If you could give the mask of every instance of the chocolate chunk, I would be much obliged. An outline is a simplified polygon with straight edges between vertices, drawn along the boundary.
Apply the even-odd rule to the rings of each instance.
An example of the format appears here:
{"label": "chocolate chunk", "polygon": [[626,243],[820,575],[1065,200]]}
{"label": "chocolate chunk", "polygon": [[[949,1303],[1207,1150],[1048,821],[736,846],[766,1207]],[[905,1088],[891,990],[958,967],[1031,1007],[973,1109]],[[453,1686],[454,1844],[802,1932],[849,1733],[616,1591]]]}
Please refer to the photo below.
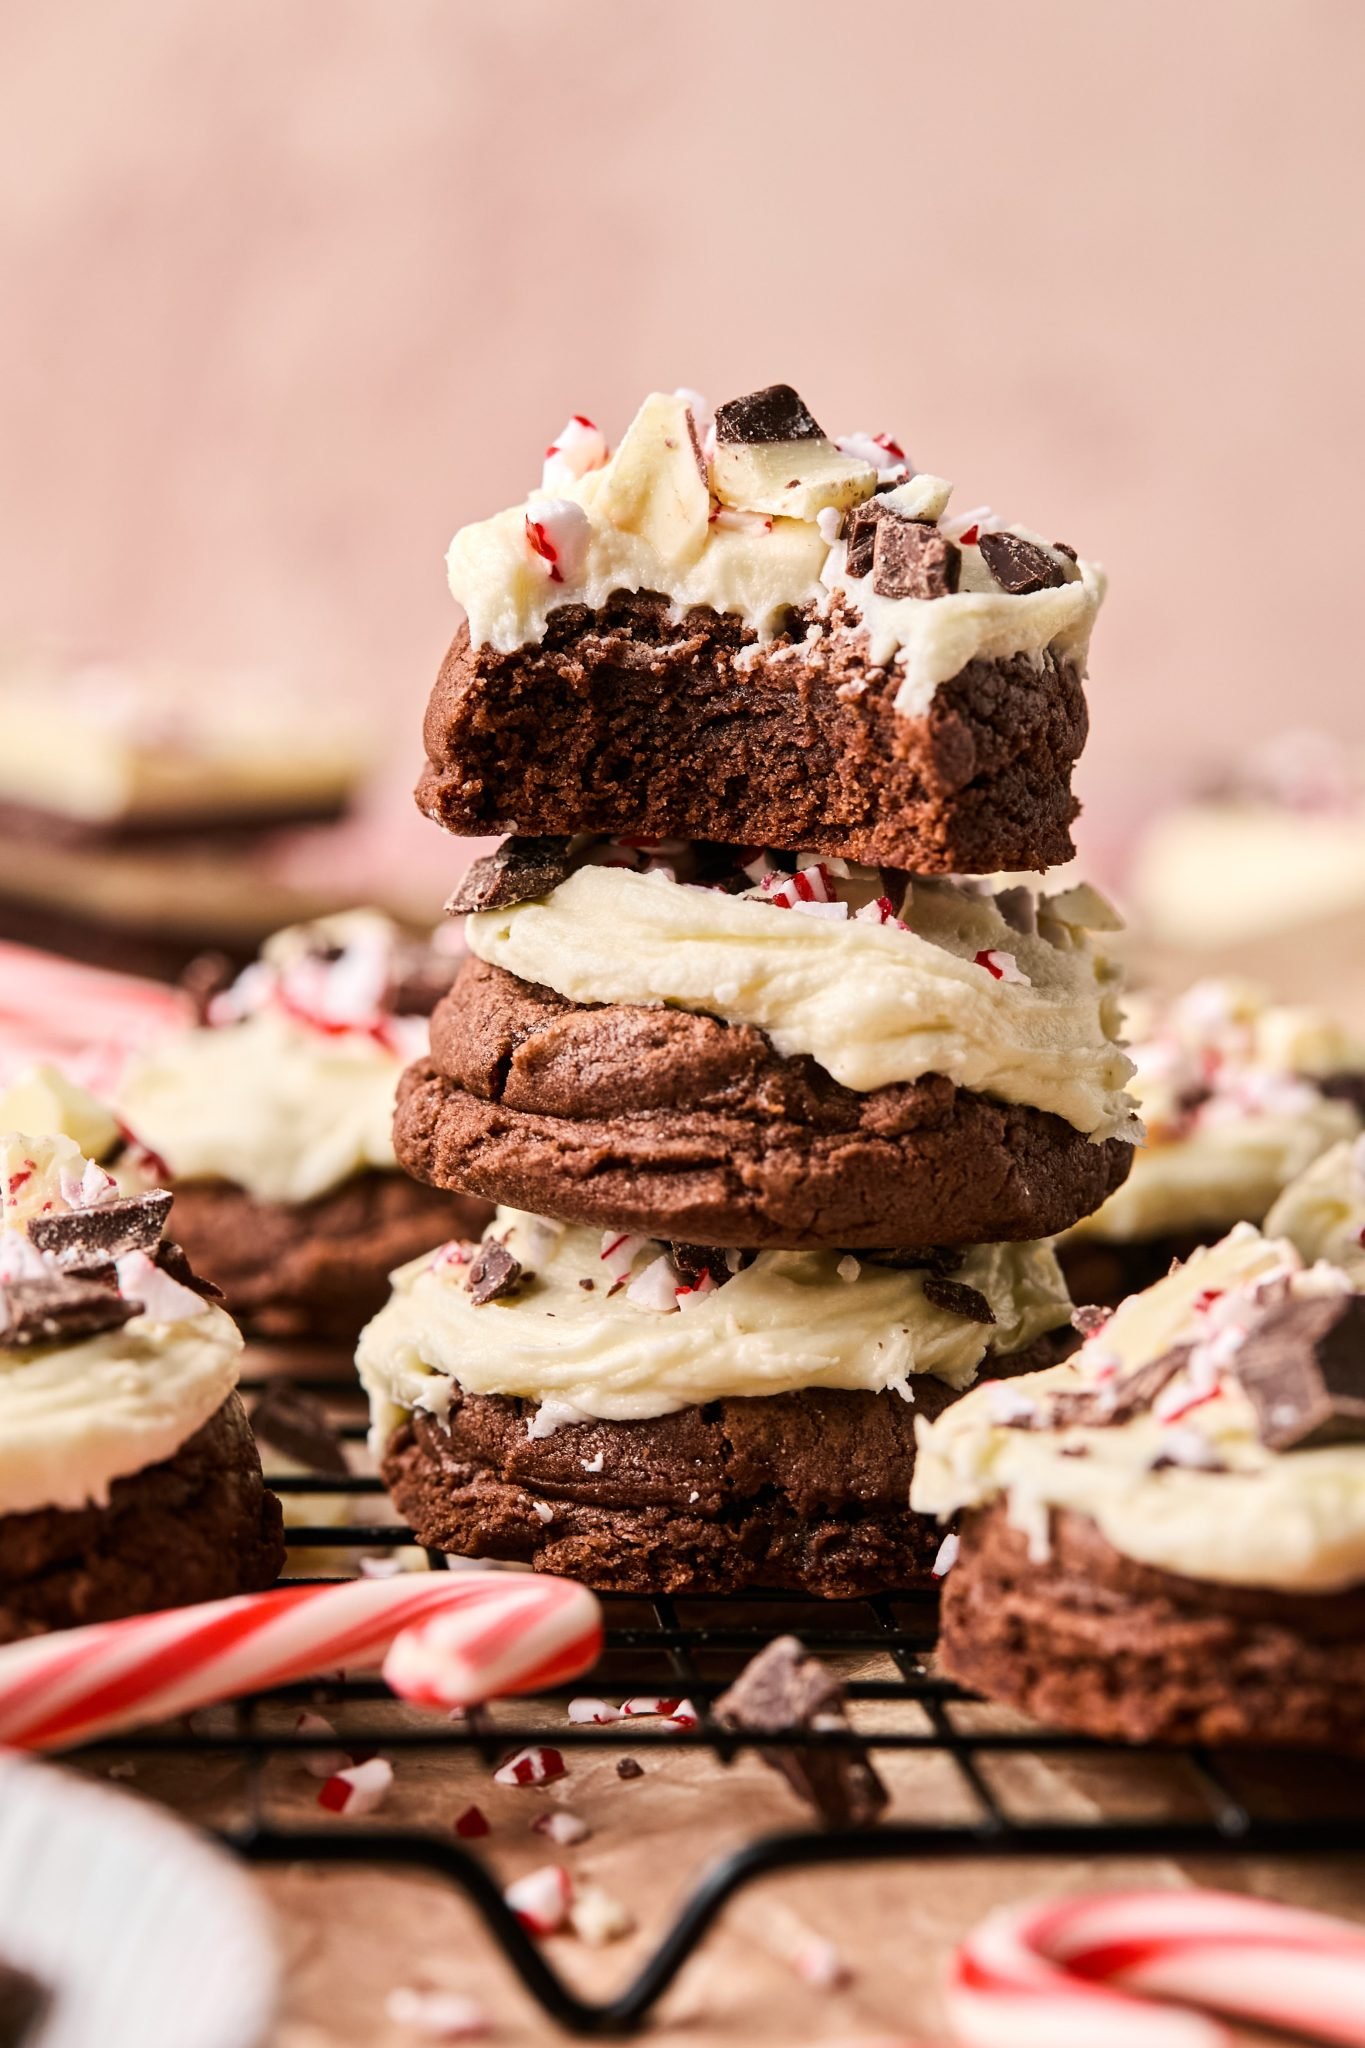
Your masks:
{"label": "chocolate chunk", "polygon": [[224,1290],[195,1271],[186,1252],[179,1244],[164,1238],[157,1247],[153,1255],[156,1265],[173,1279],[209,1302],[223,1302],[226,1298]]}
{"label": "chocolate chunk", "polygon": [[1001,588],[1010,594],[1025,594],[1049,587],[1059,587],[1069,580],[1064,570],[1045,549],[1010,532],[981,533],[978,545],[992,575]]}
{"label": "chocolate chunk", "polygon": [[1122,1424],[1148,1409],[1185,1364],[1189,1354],[1189,1347],[1178,1347],[1107,1382],[1055,1395],[1035,1420],[1018,1426],[1058,1429],[1071,1426],[1104,1427]]}
{"label": "chocolate chunk", "polygon": [[1261,1440],[1274,1451],[1365,1438],[1365,1296],[1335,1294],[1292,1298],[1272,1308],[1255,1326],[1233,1358],[1232,1369],[1254,1407]]}
{"label": "chocolate chunk", "polygon": [[0,1349],[16,1349],[68,1339],[83,1338],[120,1327],[141,1312],[141,1304],[122,1297],[113,1286],[88,1276],[71,1273],[55,1273],[45,1277],[15,1281],[0,1287]]}
{"label": "chocolate chunk", "polygon": [[471,1300],[474,1305],[483,1305],[513,1292],[528,1275],[524,1275],[520,1264],[504,1245],[491,1239],[483,1247],[471,1266],[468,1285]]}
{"label": "chocolate chunk", "polygon": [[513,836],[505,840],[492,854],[475,860],[444,907],[448,915],[462,915],[484,910],[510,906],[542,896],[563,882],[571,871],[567,836]]}
{"label": "chocolate chunk", "polygon": [[686,1283],[695,1284],[708,1274],[716,1286],[722,1286],[732,1277],[723,1248],[687,1243],[673,1242],[670,1246],[671,1260]]}
{"label": "chocolate chunk", "polygon": [[[802,1732],[851,1734],[840,1684],[794,1635],[774,1639],[747,1665],[731,1687],[714,1701],[713,1714],[720,1725],[752,1734],[783,1736]],[[860,1743],[850,1741],[846,1745],[823,1747],[781,1744],[759,1750],[764,1762],[787,1778],[794,1791],[830,1826],[861,1827],[873,1823],[887,1804],[888,1794]]]}
{"label": "chocolate chunk", "polygon": [[891,598],[935,599],[956,591],[959,585],[961,550],[933,525],[910,519],[884,508],[873,529],[872,587],[875,594]]}
{"label": "chocolate chunk", "polygon": [[41,1251],[51,1255],[63,1271],[82,1272],[108,1263],[133,1250],[152,1252],[158,1243],[173,1201],[171,1193],[161,1189],[134,1196],[122,1197],[63,1213],[34,1217],[28,1227],[29,1240]]}
{"label": "chocolate chunk", "polygon": [[635,1758],[627,1756],[619,1759],[616,1765],[616,1772],[619,1778],[625,1780],[631,1780],[641,1778],[644,1774],[643,1767]]}
{"label": "chocolate chunk", "polygon": [[1052,545],[1053,551],[1062,554],[1073,562],[1078,562],[1077,550],[1069,544],[1061,541],[1054,541]]}
{"label": "chocolate chunk", "polygon": [[349,1468],[342,1442],[320,1399],[285,1381],[271,1386],[251,1410],[251,1424],[258,1441],[316,1474],[346,1476]]}
{"label": "chocolate chunk", "polygon": [[846,531],[846,567],[848,575],[858,578],[865,577],[873,567],[876,526],[886,509],[885,502],[874,496],[852,510],[848,516]]}
{"label": "chocolate chunk", "polygon": [[980,1291],[970,1286],[931,1272],[923,1282],[924,1297],[935,1306],[981,1324],[994,1324],[997,1320],[994,1312],[986,1298]]}
{"label": "chocolate chunk", "polygon": [[776,384],[719,405],[715,415],[716,438],[718,443],[758,444],[802,440],[824,440],[828,438],[795,390],[787,384]]}
{"label": "chocolate chunk", "polygon": [[229,957],[221,952],[210,951],[195,956],[184,969],[179,978],[179,987],[189,1001],[195,1021],[200,1026],[208,1025],[210,1007],[215,997],[225,992],[236,978],[236,971]]}

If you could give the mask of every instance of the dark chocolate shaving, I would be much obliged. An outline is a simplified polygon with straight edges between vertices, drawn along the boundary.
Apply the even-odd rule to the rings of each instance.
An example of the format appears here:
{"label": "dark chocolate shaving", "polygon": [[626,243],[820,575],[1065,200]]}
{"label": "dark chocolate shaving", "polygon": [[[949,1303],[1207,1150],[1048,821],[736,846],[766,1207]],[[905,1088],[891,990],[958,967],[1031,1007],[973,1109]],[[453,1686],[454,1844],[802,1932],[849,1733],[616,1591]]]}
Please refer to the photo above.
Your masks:
{"label": "dark chocolate shaving", "polygon": [[1065,571],[1047,550],[1010,532],[981,533],[978,545],[991,574],[1002,589],[1011,594],[1026,594],[1049,587],[1059,587],[1069,580]]}
{"label": "dark chocolate shaving", "polygon": [[795,390],[787,384],[776,384],[724,403],[717,408],[715,418],[717,443],[760,444],[802,440],[824,440],[828,438]]}
{"label": "dark chocolate shaving", "polygon": [[37,1249],[51,1256],[63,1270],[79,1273],[106,1264],[132,1251],[152,1252],[157,1245],[172,1204],[172,1193],[160,1188],[135,1196],[121,1197],[60,1213],[34,1217],[28,1225],[28,1236]]}
{"label": "dark chocolate shaving", "polygon": [[0,1286],[0,1348],[19,1349],[45,1343],[85,1337],[118,1328],[142,1312],[140,1303],[123,1298],[115,1287],[92,1277],[73,1273],[54,1273],[38,1278],[19,1280]]}
{"label": "dark chocolate shaving", "polygon": [[1065,556],[1074,563],[1078,561],[1077,550],[1068,543],[1056,540],[1051,544],[1054,551]]}
{"label": "dark chocolate shaving", "polygon": [[643,1767],[635,1758],[627,1756],[619,1759],[616,1765],[616,1773],[620,1779],[629,1780],[641,1778],[644,1774]]}
{"label": "dark chocolate shaving", "polygon": [[846,570],[851,577],[862,578],[869,574],[873,566],[876,528],[879,520],[887,508],[884,501],[874,496],[852,510],[848,516],[846,528]]}
{"label": "dark chocolate shaving", "polygon": [[[849,1728],[841,1685],[794,1635],[775,1638],[747,1665],[733,1684],[714,1702],[713,1715],[722,1727],[765,1736],[799,1737],[801,1733],[846,1732]],[[760,1749],[764,1762],[784,1776],[799,1798],[812,1807],[826,1825],[833,1827],[865,1827],[876,1821],[888,1802],[888,1793],[862,1748],[804,1746],[798,1740]]]}
{"label": "dark chocolate shaving", "polygon": [[210,951],[195,956],[184,969],[179,980],[179,986],[189,1002],[195,1022],[200,1026],[208,1026],[210,1008],[215,997],[225,992],[235,980],[235,969],[229,957],[221,952]]}
{"label": "dark chocolate shaving", "polygon": [[1050,1399],[1002,1418],[1002,1427],[1044,1431],[1075,1427],[1106,1427],[1122,1424],[1148,1409],[1186,1363],[1190,1348],[1181,1346],[1108,1381],[1055,1394]]}
{"label": "dark chocolate shaving", "polygon": [[959,585],[961,550],[933,525],[907,518],[885,507],[873,528],[872,588],[875,594],[891,598],[935,599],[956,591]]}
{"label": "dark chocolate shaving", "polygon": [[226,1298],[223,1290],[214,1283],[196,1272],[183,1248],[173,1240],[163,1239],[153,1254],[155,1264],[171,1278],[209,1302],[222,1302]]}
{"label": "dark chocolate shaving", "polygon": [[732,1277],[723,1248],[674,1241],[669,1247],[672,1260],[680,1275],[687,1283],[694,1284],[708,1275],[717,1286],[722,1286]]}
{"label": "dark chocolate shaving", "polygon": [[471,1302],[475,1305],[482,1305],[514,1292],[529,1275],[525,1275],[520,1264],[505,1246],[495,1239],[485,1243],[471,1266],[468,1285]]}
{"label": "dark chocolate shaving", "polygon": [[931,1272],[923,1282],[924,1297],[935,1306],[981,1324],[994,1324],[997,1319],[986,1297],[978,1290],[970,1286]]}
{"label": "dark chocolate shaving", "polygon": [[505,840],[493,853],[475,860],[444,907],[451,916],[510,906],[542,896],[563,882],[571,871],[567,836],[514,836]]}
{"label": "dark chocolate shaving", "polygon": [[1313,1445],[1365,1439],[1365,1297],[1349,1294],[1293,1297],[1271,1308],[1249,1334],[1233,1358],[1232,1370],[1255,1409],[1259,1434],[1269,1448],[1281,1451]]}
{"label": "dark chocolate shaving", "polygon": [[287,1381],[272,1385],[251,1410],[251,1424],[258,1441],[316,1474],[345,1476],[350,1472],[342,1441],[321,1400]]}

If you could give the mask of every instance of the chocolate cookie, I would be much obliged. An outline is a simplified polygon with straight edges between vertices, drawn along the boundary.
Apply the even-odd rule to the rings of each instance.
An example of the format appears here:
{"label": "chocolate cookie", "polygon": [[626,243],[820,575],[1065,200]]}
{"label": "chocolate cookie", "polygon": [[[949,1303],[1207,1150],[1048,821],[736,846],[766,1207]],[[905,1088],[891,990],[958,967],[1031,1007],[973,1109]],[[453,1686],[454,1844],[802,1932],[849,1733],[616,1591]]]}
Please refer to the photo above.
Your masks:
{"label": "chocolate cookie", "polygon": [[658,597],[621,595],[596,612],[572,604],[552,612],[542,640],[509,653],[471,645],[467,627],[457,633],[435,686],[424,725],[429,764],[416,793],[421,809],[455,834],[627,833],[811,850],[931,874],[1046,868],[1072,855],[1069,827],[1079,808],[1069,781],[1088,728],[1079,669],[1052,654],[974,660],[938,689],[924,717],[905,717],[894,708],[900,675],[868,663],[866,636],[836,617],[811,641],[804,618],[766,644],[736,618],[696,608],[678,620]]}
{"label": "chocolate cookie", "polygon": [[[413,1415],[393,1434],[381,1468],[395,1500],[424,1545],[457,1554],[519,1560],[608,1591],[729,1593],[757,1585],[839,1598],[926,1586],[943,1537],[931,1519],[912,1514],[905,1505],[915,1456],[915,1417],[937,1415],[956,1396],[942,1381],[922,1375],[912,1405],[898,1395],[826,1390],[721,1400],[642,1421],[565,1423],[546,1437],[527,1435],[528,1402],[454,1392],[448,1430],[429,1416]],[[1009,1373],[1037,1367],[1055,1354],[1047,1339],[997,1363]]]}
{"label": "chocolate cookie", "polygon": [[809,1057],[781,1058],[761,1031],[680,1010],[622,1005],[582,1006],[472,959],[432,1021],[432,1058],[411,1068],[400,1085],[395,1141],[403,1166],[425,1180],[573,1222],[725,1245],[807,1247],[974,1243],[1048,1236],[1096,1208],[1128,1172],[1133,1148],[1118,1139],[1095,1145],[1057,1115],[968,1093],[938,1074],[860,1094],[837,1083]]}
{"label": "chocolate cookie", "polygon": [[940,1656],[944,1669],[967,1686],[1056,1726],[1109,1740],[1365,1750],[1365,1589],[1319,1594],[1295,1594],[1195,1580],[1136,1563],[1117,1552],[1088,1518],[1069,1511],[1052,1514],[1049,1555],[1043,1562],[1030,1557],[1028,1537],[1010,1523],[1007,1502],[999,1501],[964,1517],[959,1556],[944,1586]]}
{"label": "chocolate cookie", "polygon": [[112,1483],[108,1504],[75,1510],[48,1509],[0,1516],[0,1643],[44,1631],[264,1589],[274,1582],[285,1560],[279,1500],[264,1489],[259,1458],[241,1402],[235,1394],[170,1459]]}
{"label": "chocolate cookie", "polygon": [[1055,1247],[1072,1299],[1079,1304],[1115,1307],[1129,1295],[1143,1291],[1164,1277],[1175,1263],[1184,1262],[1199,1245],[1211,1242],[1223,1234],[1221,1225],[1205,1233],[1189,1232],[1128,1241],[1110,1241],[1087,1235],[1065,1238]]}
{"label": "chocolate cookie", "polygon": [[389,1272],[450,1238],[477,1235],[492,1217],[489,1203],[435,1192],[398,1173],[374,1170],[355,1176],[309,1204],[264,1202],[230,1182],[182,1181],[175,1186],[175,1230],[192,1263],[222,1286],[231,1313],[256,1333],[276,1337],[313,1336],[351,1342],[387,1297]]}

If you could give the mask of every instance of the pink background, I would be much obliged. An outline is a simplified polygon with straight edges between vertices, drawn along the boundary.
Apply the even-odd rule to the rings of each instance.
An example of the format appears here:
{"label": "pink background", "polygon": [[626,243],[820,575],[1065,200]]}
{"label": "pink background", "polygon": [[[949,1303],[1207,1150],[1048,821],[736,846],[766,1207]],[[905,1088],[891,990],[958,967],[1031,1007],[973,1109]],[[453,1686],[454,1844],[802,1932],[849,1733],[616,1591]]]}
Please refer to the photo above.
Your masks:
{"label": "pink background", "polygon": [[1355,655],[1363,432],[1359,225],[1365,192],[1365,10],[1352,0],[1032,0],[932,6],[925,0],[702,0],[668,7],[615,0],[230,0],[0,0],[0,632],[43,632],[115,652],[272,664],[306,677],[324,710],[336,691],[365,695],[384,714],[396,804],[415,764],[418,707],[454,622],[440,559],[454,526],[520,496],[567,411],[588,410],[615,436],[644,389],[687,382],[718,398],[778,377],[797,383],[827,427],[897,430],[921,465],[1108,563],[1114,589],[1093,650],[1093,741],[1083,772],[1092,854],[1108,851],[1163,790],[1197,775],[1233,742],[1310,718],[1365,737]]}

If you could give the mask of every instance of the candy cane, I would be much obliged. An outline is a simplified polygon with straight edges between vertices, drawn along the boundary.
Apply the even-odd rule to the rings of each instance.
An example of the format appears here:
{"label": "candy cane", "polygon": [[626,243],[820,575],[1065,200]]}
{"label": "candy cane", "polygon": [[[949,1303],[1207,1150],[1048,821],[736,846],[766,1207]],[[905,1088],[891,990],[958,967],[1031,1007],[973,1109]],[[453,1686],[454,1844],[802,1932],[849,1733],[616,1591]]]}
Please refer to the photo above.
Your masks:
{"label": "candy cane", "polygon": [[1219,2023],[1173,2005],[1144,2006],[1131,1992],[1231,2014],[1333,2044],[1365,2044],[1365,1930],[1328,1917],[1238,1895],[1201,1891],[1173,1891],[1074,1898],[992,1914],[960,1948],[951,1966],[947,1998],[950,2022],[966,2048],[1125,2048],[1231,2048],[1231,2036]]}
{"label": "candy cane", "polygon": [[488,1572],[442,1573],[285,1588],[30,1639],[0,1649],[0,1744],[35,1749],[69,1747],[298,1678],[377,1666],[402,1630],[442,1614],[459,1626],[460,1656],[451,1659],[443,1704],[471,1704],[499,1693],[526,1691],[584,1670],[595,1661],[601,1646],[601,1613],[592,1593],[572,1582],[539,1576]]}
{"label": "candy cane", "polygon": [[14,1079],[29,1066],[47,1061],[63,1066],[87,1086],[111,1085],[129,1055],[188,1020],[188,1009],[180,993],[154,982],[70,962],[33,948],[0,941],[0,1079]]}

